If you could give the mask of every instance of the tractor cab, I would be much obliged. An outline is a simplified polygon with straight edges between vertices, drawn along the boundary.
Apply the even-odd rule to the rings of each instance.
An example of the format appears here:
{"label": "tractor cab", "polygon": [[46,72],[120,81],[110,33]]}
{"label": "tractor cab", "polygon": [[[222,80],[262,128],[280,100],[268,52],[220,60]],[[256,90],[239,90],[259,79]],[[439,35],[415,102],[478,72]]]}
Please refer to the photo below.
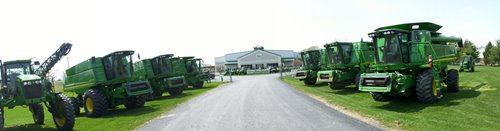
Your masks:
{"label": "tractor cab", "polygon": [[301,57],[302,57],[305,69],[311,69],[318,68],[320,64],[321,50],[308,50],[310,51],[305,51],[300,53]]}
{"label": "tractor cab", "polygon": [[16,97],[19,89],[23,95],[20,95],[26,99],[33,99],[42,97],[42,84],[41,77],[37,76],[34,72],[34,70],[30,60],[17,60],[13,61],[9,61],[5,62],[1,65],[2,87],[3,92],[3,96],[12,97]]}
{"label": "tractor cab", "polygon": [[344,42],[336,42],[328,44],[327,44],[324,46],[326,51],[327,61],[328,64],[336,65],[343,64],[351,64],[352,62],[352,58],[354,54],[353,48],[353,44],[352,43]]}
{"label": "tractor cab", "polygon": [[172,64],[170,58],[173,57],[173,54],[165,54],[167,55],[162,55],[155,57],[151,59],[151,63],[153,68],[154,75],[169,74],[173,72],[172,69]]}
{"label": "tractor cab", "polygon": [[409,63],[410,57],[409,58],[410,53],[409,50],[410,46],[409,37],[409,32],[400,30],[392,29],[388,29],[390,30],[386,30],[378,31],[369,35],[373,40],[373,43],[375,43],[374,47],[376,59],[375,58],[377,64],[394,64]]}
{"label": "tractor cab", "polygon": [[[371,37],[375,46],[374,45],[375,62],[377,65],[381,65],[385,67],[376,69],[383,69],[387,67],[392,68],[388,65],[417,64],[427,63],[430,61],[428,60],[454,57],[456,58],[457,53],[456,46],[462,47],[462,38],[441,36],[441,33],[437,32],[442,26],[428,22],[421,23],[412,23],[396,25],[378,28],[373,33],[369,33],[369,37]],[[393,66],[393,68],[405,68],[401,66]]]}
{"label": "tractor cab", "polygon": [[133,72],[133,68],[132,59],[131,55],[133,55],[135,51],[118,51],[109,54],[103,57],[102,60],[104,66],[106,77],[108,80],[121,79],[127,79],[131,77]]}

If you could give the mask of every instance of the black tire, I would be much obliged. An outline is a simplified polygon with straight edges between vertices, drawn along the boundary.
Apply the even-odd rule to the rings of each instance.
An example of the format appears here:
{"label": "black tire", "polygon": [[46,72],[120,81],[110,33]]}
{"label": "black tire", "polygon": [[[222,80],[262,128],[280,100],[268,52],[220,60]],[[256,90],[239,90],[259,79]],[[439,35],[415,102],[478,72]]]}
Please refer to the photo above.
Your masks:
{"label": "black tire", "polygon": [[202,88],[204,84],[204,81],[199,81],[193,84],[194,89],[195,88]]}
{"label": "black tire", "polygon": [[3,131],[4,127],[4,122],[5,120],[4,115],[4,111],[3,107],[0,107],[0,131]]}
{"label": "black tire", "polygon": [[387,101],[392,100],[392,97],[379,92],[370,92],[370,93],[372,97],[375,101]]}
{"label": "black tire", "polygon": [[432,73],[432,69],[427,69],[421,74],[417,77],[416,82],[416,96],[419,102],[427,104],[434,103],[438,100],[438,96],[439,94],[437,89],[433,88],[434,82],[433,74]]}
{"label": "black tire", "polygon": [[29,105],[29,109],[32,114],[33,119],[35,124],[42,125],[44,124],[44,112],[43,107],[41,103],[37,103],[35,104],[31,104]]}
{"label": "black tire", "polygon": [[360,79],[361,75],[361,73],[357,73],[355,77],[355,79],[354,83],[356,88],[359,88]]}
{"label": "black tire", "polygon": [[154,98],[159,97],[160,97],[164,94],[163,93],[160,89],[156,90],[153,90],[153,96]]}
{"label": "black tire", "polygon": [[314,85],[316,83],[316,79],[314,78],[308,78],[304,79],[304,84],[307,85]]}
{"label": "black tire", "polygon": [[183,90],[183,87],[179,87],[171,89],[168,91],[171,96],[176,96],[182,94]]}
{"label": "black tire", "polygon": [[346,85],[341,83],[335,82],[332,82],[328,83],[329,87],[333,90],[344,89]]}
{"label": "black tire", "polygon": [[72,103],[70,98],[63,94],[56,94],[56,98],[55,101],[51,102],[52,114],[54,122],[58,130],[67,131],[69,131],[73,129],[75,122],[75,116],[73,103]]}
{"label": "black tire", "polygon": [[104,115],[107,111],[108,105],[108,101],[106,98],[106,97],[103,92],[97,89],[91,89],[86,92],[85,92],[83,100],[83,105],[85,112],[86,115],[90,117],[98,117]]}
{"label": "black tire", "polygon": [[78,98],[73,97],[69,98],[71,99],[71,103],[72,103],[75,115],[76,116],[80,115],[81,113],[80,107],[81,103],[78,99]]}
{"label": "black tire", "polygon": [[471,66],[472,68],[471,72],[474,72],[475,70],[475,63],[473,62]]}
{"label": "black tire", "polygon": [[127,109],[130,109],[142,107],[144,106],[146,100],[146,96],[140,95],[138,96],[136,96],[128,97],[126,103],[124,104]]}
{"label": "black tire", "polygon": [[445,82],[447,86],[447,92],[449,92],[454,93],[459,91],[459,72],[455,69],[450,69],[452,70],[448,70],[447,77],[446,76]]}

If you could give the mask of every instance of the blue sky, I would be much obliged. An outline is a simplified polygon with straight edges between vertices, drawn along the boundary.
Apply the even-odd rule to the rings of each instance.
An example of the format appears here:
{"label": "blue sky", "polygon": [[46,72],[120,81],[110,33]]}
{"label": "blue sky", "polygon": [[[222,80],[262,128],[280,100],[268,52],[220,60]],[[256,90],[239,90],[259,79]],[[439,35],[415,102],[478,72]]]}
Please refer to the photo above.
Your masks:
{"label": "blue sky", "polygon": [[[483,46],[489,41],[500,39],[500,11],[498,7],[500,1],[490,0],[461,1],[457,0],[442,0],[438,1],[424,0],[414,1],[392,0],[251,0],[244,1],[234,0],[143,0],[139,1],[127,0],[94,0],[78,1],[56,0],[50,1],[28,0],[20,1],[0,1],[0,60],[25,59],[35,57],[41,62],[63,42],[70,42],[74,44],[73,49],[69,56],[69,64],[73,65],[92,56],[102,56],[114,51],[131,49],[141,54],[142,58],[152,57],[163,54],[172,53],[178,56],[185,56],[190,55],[203,58],[205,62],[213,64],[214,57],[234,52],[248,50],[257,45],[263,46],[267,49],[285,49],[299,51],[314,45],[321,46],[326,43],[336,41],[358,41],[362,38],[368,40],[367,34],[378,27],[401,23],[427,21],[443,25],[440,31],[445,35],[456,36],[471,40],[479,46]],[[53,71],[62,76],[63,71],[67,68],[67,60],[58,64]]]}

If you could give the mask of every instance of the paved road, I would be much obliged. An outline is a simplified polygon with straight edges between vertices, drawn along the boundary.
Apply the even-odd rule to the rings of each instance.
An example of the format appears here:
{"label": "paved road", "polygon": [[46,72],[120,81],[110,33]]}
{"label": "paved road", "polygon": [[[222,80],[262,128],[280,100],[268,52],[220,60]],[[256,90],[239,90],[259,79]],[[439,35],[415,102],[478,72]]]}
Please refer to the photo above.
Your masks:
{"label": "paved road", "polygon": [[233,77],[233,83],[227,84],[223,86],[191,100],[175,109],[150,122],[138,130],[150,131],[155,130],[172,130],[176,131],[193,130],[199,131],[200,130],[228,131],[239,130],[284,130],[288,131],[295,130],[362,130],[366,131],[371,130],[380,130],[380,129],[350,117],[331,108],[301,93],[284,83],[278,80],[278,75],[261,75],[259,76],[249,76]]}

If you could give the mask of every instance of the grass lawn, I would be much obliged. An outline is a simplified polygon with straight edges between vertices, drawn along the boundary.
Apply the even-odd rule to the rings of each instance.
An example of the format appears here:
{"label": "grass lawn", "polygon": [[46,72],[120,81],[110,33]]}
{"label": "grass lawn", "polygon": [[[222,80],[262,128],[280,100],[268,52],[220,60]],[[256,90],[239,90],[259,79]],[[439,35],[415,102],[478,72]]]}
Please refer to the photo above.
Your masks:
{"label": "grass lawn", "polygon": [[[460,72],[460,91],[457,93],[448,93],[436,103],[432,104],[421,104],[417,102],[416,98],[397,98],[388,102],[375,102],[368,93],[360,92],[356,88],[352,87],[340,90],[332,90],[325,84],[312,87],[305,86],[302,81],[298,81],[291,77],[286,77],[284,81],[292,85],[299,90],[306,93],[320,97],[335,105],[341,106],[350,111],[357,112],[363,116],[377,120],[387,127],[396,129],[409,130],[496,130],[500,129],[500,89],[500,67],[492,67],[476,66],[476,72]],[[458,69],[455,65],[453,68]]]}
{"label": "grass lawn", "polygon": [[[184,91],[182,95],[172,97],[165,93],[163,97],[157,99],[152,101],[147,101],[144,107],[135,109],[128,110],[127,111],[123,105],[114,110],[109,111],[107,115],[99,118],[92,118],[86,117],[83,113],[76,118],[74,130],[132,130],[150,120],[174,108],[178,105],[209,90],[213,89],[223,83],[219,82],[213,82],[211,83],[205,83],[204,87],[199,89],[188,89]],[[33,120],[30,111],[26,108],[18,106],[12,109],[5,109],[5,130],[27,130],[31,131],[36,130],[38,131],[43,130],[55,130],[56,128],[52,119],[52,116],[45,107],[45,124],[41,126],[33,124]]]}

